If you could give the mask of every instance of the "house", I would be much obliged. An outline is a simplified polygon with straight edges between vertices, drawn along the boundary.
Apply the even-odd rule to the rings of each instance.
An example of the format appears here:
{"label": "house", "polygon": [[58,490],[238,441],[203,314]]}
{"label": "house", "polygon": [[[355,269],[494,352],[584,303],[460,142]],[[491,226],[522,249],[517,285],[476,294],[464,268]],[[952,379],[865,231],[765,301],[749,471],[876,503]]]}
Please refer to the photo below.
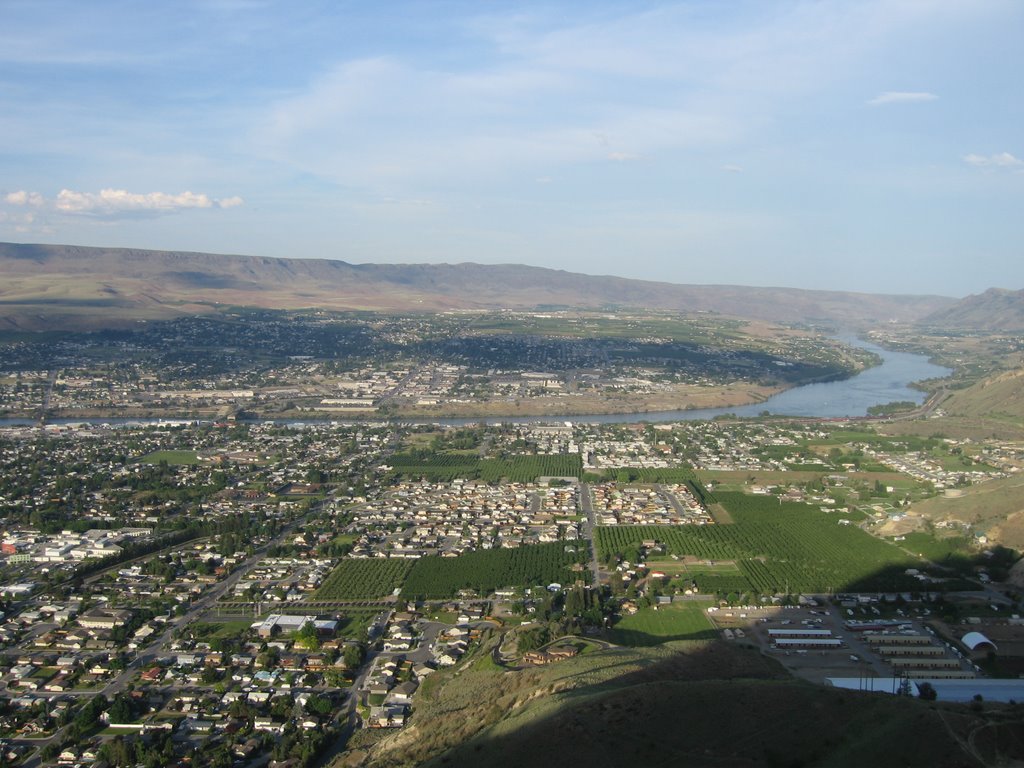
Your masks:
{"label": "house", "polygon": [[214,722],[207,720],[196,719],[189,717],[181,723],[181,728],[186,731],[190,731],[196,733],[211,733],[214,727]]}
{"label": "house", "polygon": [[253,726],[254,730],[265,732],[280,736],[284,731],[284,723],[279,723],[268,717],[258,717],[254,719]]}
{"label": "house", "polygon": [[130,610],[104,608],[100,607],[91,610],[78,617],[78,623],[83,627],[91,629],[103,629],[110,630],[128,623],[131,619],[133,614]]}
{"label": "house", "polygon": [[417,683],[413,681],[407,681],[398,685],[388,693],[389,700],[399,703],[407,703],[411,701],[414,694],[418,687]]}
{"label": "house", "polygon": [[233,750],[235,756],[241,759],[247,759],[254,756],[260,747],[260,740],[253,738],[251,738],[241,744],[236,744]]}
{"label": "house", "polygon": [[437,670],[426,663],[414,664],[413,671],[417,678],[422,678]]}

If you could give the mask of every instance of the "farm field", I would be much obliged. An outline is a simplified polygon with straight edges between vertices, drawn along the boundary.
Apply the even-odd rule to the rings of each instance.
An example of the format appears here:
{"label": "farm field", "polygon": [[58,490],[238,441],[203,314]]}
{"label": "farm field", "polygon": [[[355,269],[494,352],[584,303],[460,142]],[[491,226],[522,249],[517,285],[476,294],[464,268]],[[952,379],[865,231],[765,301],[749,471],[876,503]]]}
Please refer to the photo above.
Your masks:
{"label": "farm field", "polygon": [[421,478],[432,481],[443,482],[459,479],[478,479],[491,483],[503,480],[510,482],[534,482],[541,477],[582,477],[582,461],[579,455],[566,455],[514,456],[506,460],[480,458],[472,454],[452,452],[443,453],[413,452],[391,456],[390,463],[393,474],[411,478]]}
{"label": "farm field", "polygon": [[555,542],[508,549],[485,550],[467,553],[454,558],[433,556],[421,558],[415,562],[402,590],[402,597],[448,598],[463,589],[471,589],[482,596],[501,588],[543,586],[553,583],[568,584],[585,577],[585,570],[575,574],[570,567],[586,560],[587,554],[586,543]]}
{"label": "farm field", "polygon": [[684,589],[689,587],[692,582],[696,582],[701,592],[708,594],[718,594],[741,593],[751,589],[739,566],[733,561],[694,561],[691,557],[689,562],[667,558],[649,558],[647,562],[652,571],[659,571],[666,574],[669,579]]}
{"label": "farm field", "polygon": [[921,562],[893,545],[870,536],[852,524],[840,524],[841,519],[852,519],[850,515],[824,512],[810,505],[730,492],[719,492],[714,497],[730,514],[735,524],[702,526],[623,526],[597,528],[598,557],[620,556],[633,557],[644,539],[654,539],[664,544],[669,555],[696,557],[710,562],[735,561],[739,570],[739,576],[712,572],[696,573],[694,579],[702,592],[716,593],[742,591],[764,594],[853,590],[891,590],[916,588],[916,582],[902,573],[907,567],[920,567]]}
{"label": "farm field", "polygon": [[665,483],[685,483],[696,478],[696,472],[690,467],[681,466],[677,467],[653,468],[615,468],[607,470],[597,470],[607,475],[607,479],[622,482],[646,484]]}
{"label": "farm field", "polygon": [[927,533],[919,532],[912,532],[905,534],[904,539],[900,544],[902,548],[915,553],[939,565],[956,565],[957,560],[961,565],[968,562],[969,558],[975,554],[972,543],[968,538],[961,536],[937,538]]}
{"label": "farm field", "polygon": [[342,560],[314,593],[312,599],[318,601],[371,599],[389,596],[396,589],[401,587],[412,566],[412,561],[401,559],[362,559],[348,558]]}
{"label": "farm field", "polygon": [[653,606],[642,609],[632,616],[625,616],[608,632],[608,639],[616,644],[634,647],[649,646],[675,640],[697,640],[713,638],[716,633],[704,610],[707,604],[703,602],[680,602],[667,605]]}

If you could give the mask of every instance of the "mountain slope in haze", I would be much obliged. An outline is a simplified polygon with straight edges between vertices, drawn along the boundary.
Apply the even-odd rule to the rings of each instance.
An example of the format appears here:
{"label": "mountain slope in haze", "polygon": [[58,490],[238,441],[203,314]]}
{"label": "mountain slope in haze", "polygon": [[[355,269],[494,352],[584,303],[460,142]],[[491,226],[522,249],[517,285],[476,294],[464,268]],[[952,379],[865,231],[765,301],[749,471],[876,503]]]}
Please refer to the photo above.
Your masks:
{"label": "mountain slope in haze", "polygon": [[1024,426],[1024,369],[1015,369],[990,376],[964,389],[954,390],[948,398],[942,402],[942,408],[948,415],[971,418],[984,418],[1003,421]]}
{"label": "mountain slope in haze", "polygon": [[989,331],[1024,331],[1024,290],[1013,291],[1004,289],[992,288],[980,294],[970,296],[951,306],[928,315],[921,320],[922,324],[945,328],[954,328]]}
{"label": "mountain slope in haze", "polygon": [[952,306],[956,300],[933,296],[897,296],[793,289],[711,285],[683,285],[581,274],[524,265],[438,264],[355,264],[325,259],[292,259],[130,249],[0,243],[0,327],[65,327],[101,310],[105,322],[164,317],[214,310],[216,305],[293,309],[314,307],[332,310],[429,311],[452,309],[523,309],[557,306],[590,308],[614,306],[692,312],[713,312],[740,317],[787,323],[816,322],[853,326],[891,321],[912,322]]}

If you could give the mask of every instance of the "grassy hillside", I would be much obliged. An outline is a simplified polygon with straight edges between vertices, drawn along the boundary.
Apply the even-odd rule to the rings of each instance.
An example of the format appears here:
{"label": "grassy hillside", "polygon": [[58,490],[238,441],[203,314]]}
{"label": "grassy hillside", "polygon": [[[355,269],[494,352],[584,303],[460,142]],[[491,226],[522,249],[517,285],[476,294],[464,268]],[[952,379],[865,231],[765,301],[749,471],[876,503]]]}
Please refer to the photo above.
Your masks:
{"label": "grassy hillside", "polygon": [[987,764],[968,755],[950,730],[968,734],[982,725],[983,718],[939,710],[916,700],[822,688],[796,681],[779,682],[718,680],[693,682],[668,680],[614,690],[581,702],[569,702],[562,709],[530,725],[513,728],[498,726],[432,762],[432,766],[564,766],[569,753],[575,766],[679,766],[697,767],[820,766],[859,768],[866,766],[929,766],[933,768]]}
{"label": "grassy hillside", "polygon": [[1019,550],[1024,549],[1024,477],[1007,477],[964,488],[964,495],[956,498],[936,497],[914,503],[911,508],[912,512],[924,515],[933,521],[954,520],[970,523],[976,531],[986,532],[989,538],[1006,546]]}
{"label": "grassy hillside", "polygon": [[1003,422],[1018,426],[1024,425],[1024,368],[999,374],[985,379],[963,390],[953,392],[949,398],[942,403],[942,408],[949,416],[971,418],[983,418],[989,420]]}
{"label": "grassy hillside", "polygon": [[[501,724],[498,732],[505,733],[530,726],[558,713],[562,708],[622,688],[647,685],[667,679],[706,680],[732,676],[745,679],[782,679],[786,676],[781,667],[756,652],[713,641],[676,642],[653,648],[636,649],[618,648],[594,651],[546,667],[507,671],[491,662],[493,639],[483,644],[475,659],[460,669],[435,673],[428,678],[417,697],[416,714],[410,725],[398,732],[388,734],[371,747],[369,764],[377,766],[416,766],[487,733],[489,728]],[[360,734],[372,740],[374,734]]]}
{"label": "grassy hillside", "polygon": [[0,329],[36,329],[50,327],[81,327],[82,317],[102,318],[103,322],[215,311],[220,307],[235,305],[285,309],[314,307],[339,310],[424,311],[464,308],[603,307],[639,307],[691,312],[703,311],[780,322],[821,322],[844,325],[870,324],[897,319],[908,322],[953,305],[956,300],[932,296],[897,296],[735,286],[692,286],[600,276],[592,276],[523,265],[439,264],[353,264],[331,259],[290,259],[130,249],[0,243]]}
{"label": "grassy hillside", "polygon": [[1021,715],[1017,710],[973,711],[968,707],[826,688],[788,678],[775,663],[755,651],[717,641],[696,641],[649,648],[596,651],[543,668],[507,672],[495,666],[486,652],[461,671],[437,673],[424,685],[411,724],[399,733],[358,735],[363,747],[347,757],[350,763],[393,768],[408,766],[594,766],[831,766],[975,766],[1006,763],[1024,756]]}

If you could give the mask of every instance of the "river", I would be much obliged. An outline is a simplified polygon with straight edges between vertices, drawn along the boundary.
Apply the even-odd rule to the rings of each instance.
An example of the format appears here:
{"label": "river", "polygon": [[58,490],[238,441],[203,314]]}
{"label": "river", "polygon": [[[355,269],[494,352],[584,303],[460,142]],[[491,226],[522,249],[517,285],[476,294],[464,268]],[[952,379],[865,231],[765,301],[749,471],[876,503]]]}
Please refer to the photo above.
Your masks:
{"label": "river", "polygon": [[[926,356],[886,350],[876,345],[854,338],[841,338],[843,342],[869,350],[881,357],[882,363],[845,380],[804,385],[787,390],[759,403],[744,406],[621,414],[566,416],[563,420],[586,423],[625,423],[641,421],[660,422],[709,420],[719,416],[755,417],[767,412],[772,415],[802,417],[835,418],[865,416],[869,407],[899,401],[924,402],[927,393],[909,387],[911,383],[948,376],[952,370],[931,363]],[[556,421],[555,416],[510,418],[505,420],[520,423],[540,423]],[[442,419],[431,423],[458,425],[480,423],[480,419]],[[488,419],[487,423],[500,423],[502,419]]]}
{"label": "river", "polygon": [[[861,347],[875,353],[882,359],[882,363],[845,380],[803,385],[783,392],[760,403],[734,407],[617,414],[488,418],[413,419],[403,423],[459,426],[482,423],[499,424],[504,422],[527,423],[548,423],[562,421],[589,423],[625,423],[641,421],[659,422],[709,420],[719,416],[755,417],[767,412],[772,415],[802,417],[835,418],[865,416],[869,407],[899,401],[925,402],[925,393],[909,387],[912,382],[947,377],[952,370],[933,364],[923,355],[890,351],[859,339],[841,338],[846,343]],[[124,424],[157,424],[160,420],[147,420],[111,418],[89,420],[95,423]],[[22,419],[0,419],[0,425],[27,425],[35,422]],[[54,419],[51,423],[80,423],[82,419]],[[294,421],[284,422],[289,424],[313,423],[318,420]]]}

